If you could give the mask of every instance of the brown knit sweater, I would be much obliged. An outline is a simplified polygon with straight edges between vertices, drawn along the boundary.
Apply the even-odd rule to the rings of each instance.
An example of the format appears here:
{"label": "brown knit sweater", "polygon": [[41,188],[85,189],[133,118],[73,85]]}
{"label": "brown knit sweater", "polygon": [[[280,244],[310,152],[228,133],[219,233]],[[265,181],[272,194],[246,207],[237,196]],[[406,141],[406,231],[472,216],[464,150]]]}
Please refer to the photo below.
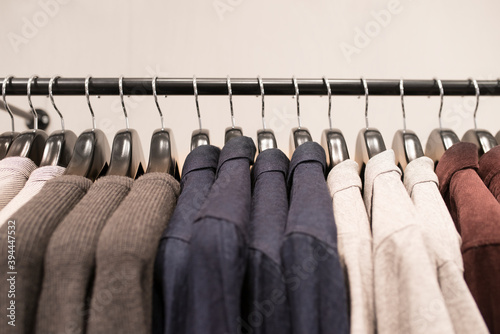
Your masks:
{"label": "brown knit sweater", "polygon": [[116,209],[129,192],[133,183],[133,179],[120,176],[107,176],[97,180],[89,190],[87,194],[64,219],[59,225],[52,235],[45,255],[43,284],[38,306],[36,325],[36,333],[85,333],[85,328],[90,292],[88,288],[93,282],[95,266],[95,255],[100,234],[106,223]]}
{"label": "brown knit sweater", "polygon": [[152,302],[153,268],[158,243],[173,211],[180,190],[179,184],[171,175],[160,173],[147,173],[134,182],[132,189],[108,221],[101,234],[98,242],[96,258],[96,276],[93,288],[87,333],[131,333],[138,334],[151,332]]}
{"label": "brown knit sweater", "polygon": [[[0,333],[33,333],[34,329],[38,299],[42,284],[43,262],[45,251],[50,238],[56,227],[80,200],[91,186],[92,182],[84,177],[76,176],[60,176],[47,182],[39,193],[14,214],[11,220],[15,221],[15,268],[16,274],[15,294],[16,316],[15,327],[10,326],[4,318],[0,323]],[[10,285],[6,284],[8,263],[8,248],[7,231],[10,224],[6,223],[0,229],[0,266],[1,270],[0,299],[0,309],[5,311],[12,299],[8,300],[7,296]]]}

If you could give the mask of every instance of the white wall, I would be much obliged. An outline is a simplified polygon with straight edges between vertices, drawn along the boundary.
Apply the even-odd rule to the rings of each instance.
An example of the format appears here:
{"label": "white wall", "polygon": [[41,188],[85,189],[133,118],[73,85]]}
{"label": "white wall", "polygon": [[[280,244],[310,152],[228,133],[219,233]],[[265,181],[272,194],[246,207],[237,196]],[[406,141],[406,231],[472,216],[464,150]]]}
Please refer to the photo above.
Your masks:
{"label": "white wall", "polygon": [[[151,1],[1,0],[0,5],[0,77],[12,74],[21,78],[35,74],[46,77],[58,74],[64,77],[117,77],[122,74],[126,77],[191,77],[194,73],[199,77],[291,77],[295,75],[300,78],[384,78],[429,79],[436,77],[443,79],[495,79],[500,76],[498,69],[500,58],[500,2],[491,0],[476,1],[452,0],[303,1],[295,0],[265,1],[259,0]],[[159,99],[168,124],[174,131],[182,161],[189,151],[190,134],[197,126],[194,97],[171,96]],[[344,131],[352,157],[358,130],[364,126],[364,100],[353,97],[333,97],[334,125]],[[430,131],[438,125],[437,116],[440,98],[408,97],[406,103],[408,128],[417,132],[424,146]],[[371,97],[370,102],[370,124],[380,129],[389,147],[395,131],[402,127],[400,97]],[[266,101],[268,121],[276,133],[279,146],[288,154],[289,129],[296,125],[295,102],[291,97],[268,97]],[[161,124],[151,95],[127,98],[131,127],[139,130],[147,157],[151,133]],[[229,103],[226,97],[201,96],[200,103],[204,126],[210,129],[213,144],[222,146],[224,127],[230,126]],[[454,129],[459,136],[474,125],[471,116],[475,102],[475,98],[445,97],[443,125]],[[111,142],[115,132],[124,126],[119,97],[93,97],[92,101],[98,124],[107,134]],[[315,140],[320,140],[321,131],[327,127],[327,99],[323,97],[301,97],[302,125],[310,129]],[[56,97],[56,101],[65,116],[67,127],[79,133],[92,125],[84,97]],[[260,125],[260,98],[234,96],[236,123],[244,128],[245,133],[254,137]],[[500,98],[482,97],[478,116],[478,124],[495,134],[500,128]],[[34,104],[51,112],[52,119],[50,131],[58,129],[57,117],[46,97],[33,97]],[[0,131],[8,131],[10,122],[3,110],[0,114]],[[28,109],[26,97],[10,97],[10,103]],[[363,41],[359,35],[360,29],[372,35]],[[18,129],[25,129],[23,121],[17,120]]]}

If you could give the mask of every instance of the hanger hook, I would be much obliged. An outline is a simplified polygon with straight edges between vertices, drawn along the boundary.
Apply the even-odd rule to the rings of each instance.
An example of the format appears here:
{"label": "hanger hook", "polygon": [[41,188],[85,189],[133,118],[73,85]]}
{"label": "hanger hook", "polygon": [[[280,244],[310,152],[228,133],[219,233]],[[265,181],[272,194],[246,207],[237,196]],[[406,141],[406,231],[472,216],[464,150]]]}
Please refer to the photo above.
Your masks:
{"label": "hanger hook", "polygon": [[331,130],[332,128],[332,124],[331,107],[332,103],[331,98],[331,89],[330,84],[328,80],[325,76],[323,76],[323,80],[327,89],[328,99],[329,104],[328,105],[328,110],[329,126]]}
{"label": "hanger hook", "polygon": [[442,83],[442,82],[440,79],[434,78],[434,81],[436,81],[438,85],[440,93],[440,106],[438,116],[439,122],[439,126],[441,130],[442,128],[442,120],[441,118],[444,101],[444,89]]}
{"label": "hanger hook", "polygon": [[200,131],[202,130],[202,126],[200,110],[199,106],[198,95],[197,81],[196,76],[193,76],[193,88],[195,99],[197,114],[199,123],[199,127]]}
{"label": "hanger hook", "polygon": [[125,104],[124,102],[123,89],[123,74],[119,79],[119,92],[122,106],[125,118],[126,124],[126,128],[128,131],[129,127],[129,122]]}
{"label": "hanger hook", "polygon": [[364,88],[365,100],[365,119],[366,129],[370,128],[369,127],[368,114],[368,101],[369,93],[367,81],[362,77],[361,80]]}
{"label": "hanger hook", "polygon": [[232,92],[231,81],[229,76],[227,76],[227,83],[228,91],[230,106],[231,118],[232,126],[233,130],[235,128],[235,124],[233,107],[232,96]]}
{"label": "hanger hook", "polygon": [[92,130],[95,130],[96,128],[96,122],[95,117],[90,101],[89,87],[90,81],[92,77],[90,75],[86,77],[85,82],[85,93],[87,102],[92,118]]}
{"label": "hanger hook", "polygon": [[477,130],[477,121],[476,117],[478,109],[480,97],[480,91],[479,86],[476,79],[470,78],[469,81],[470,79],[473,83],[475,90],[476,99],[476,103],[473,117],[475,130]]}
{"label": "hanger hook", "polygon": [[35,80],[39,77],[36,75],[34,75],[30,77],[27,84],[27,95],[29,104],[34,117],[34,130],[38,130],[38,115],[34,107],[33,106],[31,99],[31,88],[32,82],[37,81]]}
{"label": "hanger hook", "polygon": [[299,95],[299,89],[297,80],[295,76],[293,76],[292,79],[294,85],[295,91],[295,97],[297,105],[297,111],[298,125],[298,129],[302,128],[301,127],[300,110]]}
{"label": "hanger hook", "polygon": [[158,78],[159,77],[155,76],[152,81],[152,89],[155,102],[156,105],[159,113],[160,115],[161,126],[161,130],[164,130],[164,119],[163,114],[160,107],[158,100],[156,88],[156,83]]}
{"label": "hanger hook", "polygon": [[406,133],[406,116],[404,102],[404,81],[401,77],[400,82],[400,92],[402,109],[403,117],[403,133]]}
{"label": "hanger hook", "polygon": [[6,87],[8,83],[13,77],[14,76],[9,76],[5,78],[4,78],[2,86],[2,95],[5,108],[9,114],[11,118],[11,124],[12,132],[16,131],[15,130],[14,117],[12,112],[6,100]]}
{"label": "hanger hook", "polygon": [[263,81],[261,77],[259,75],[258,77],[258,81],[260,89],[262,100],[262,120],[263,130],[266,130],[265,115],[265,104],[264,97],[265,95]]}
{"label": "hanger hook", "polygon": [[63,133],[65,129],[63,114],[62,116],[62,114],[57,107],[54,100],[53,93],[53,83],[61,76],[57,76],[57,75],[53,77],[52,77],[49,82],[49,97],[54,108],[60,117],[61,121],[61,126]]}

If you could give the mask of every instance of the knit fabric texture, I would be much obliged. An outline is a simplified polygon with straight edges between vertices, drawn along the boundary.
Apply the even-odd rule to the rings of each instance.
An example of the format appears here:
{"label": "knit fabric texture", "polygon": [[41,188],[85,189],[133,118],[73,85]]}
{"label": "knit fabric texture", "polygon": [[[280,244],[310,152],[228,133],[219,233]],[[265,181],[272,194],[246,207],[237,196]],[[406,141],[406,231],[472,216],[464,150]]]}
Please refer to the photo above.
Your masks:
{"label": "knit fabric texture", "polygon": [[350,333],[354,334],[375,333],[375,315],[373,269],[372,240],[370,225],[361,193],[362,183],[358,171],[358,164],[352,160],[347,160],[338,164],[330,171],[327,181],[333,201],[333,211],[337,228],[339,258],[344,271],[345,282],[349,297]]}
{"label": "knit fabric texture", "polygon": [[401,171],[395,164],[395,156],[391,149],[373,156],[368,162],[366,167],[364,197],[366,208],[371,220],[373,240],[375,308],[378,333],[411,333],[434,334],[455,333],[454,328],[443,298],[436,275],[436,270],[428,253],[422,232],[421,223],[414,206],[401,180]]}
{"label": "knit fabric texture", "polygon": [[460,142],[449,148],[444,154],[436,168],[436,174],[438,175],[440,191],[447,205],[456,226],[462,237],[462,253],[464,264],[464,276],[470,290],[491,333],[500,333],[500,290],[498,286],[500,279],[500,205],[485,185],[477,173],[478,165],[478,155],[477,146],[471,143]]}
{"label": "knit fabric texture", "polygon": [[36,164],[31,159],[24,157],[8,157],[0,160],[0,211],[15,197],[24,186],[28,179],[31,172],[37,168]]}
{"label": "knit fabric texture", "polygon": [[89,287],[93,283],[95,267],[95,256],[98,240],[102,230],[109,218],[129,192],[133,183],[133,179],[121,176],[105,176],[97,180],[82,199],[58,226],[52,235],[45,254],[43,286],[38,306],[36,328],[36,333],[85,333],[85,327],[88,314],[90,295]]}
{"label": "knit fabric texture", "polygon": [[65,167],[55,166],[44,166],[36,169],[31,173],[26,183],[22,189],[0,212],[0,226],[4,224],[13,214],[37,194],[38,194],[47,181],[63,174],[65,170]]}
{"label": "knit fabric texture", "polygon": [[102,231],[98,241],[96,256],[96,275],[93,287],[87,333],[150,333],[152,329],[152,297],[154,260],[159,241],[174,209],[180,189],[178,181],[168,173],[146,173],[135,181],[129,193],[109,219]]}
{"label": "knit fabric texture", "polygon": [[[17,272],[15,302],[16,300],[16,333],[33,333],[36,316],[38,300],[42,285],[44,255],[51,236],[56,227],[83,197],[92,184],[90,180],[80,176],[68,176],[64,175],[48,181],[39,193],[35,196],[19,210],[13,214],[11,219],[0,228],[0,264],[1,268],[7,268],[7,252],[8,248],[7,231],[13,230],[9,226],[15,225],[15,271]],[[9,284],[0,284],[0,308],[5,311],[10,301],[6,298]],[[13,328],[7,324],[7,321],[0,321],[0,333],[11,333]],[[6,282],[7,276],[5,270],[1,274],[2,282]]]}
{"label": "knit fabric texture", "polygon": [[438,189],[438,179],[434,171],[434,162],[427,157],[421,157],[410,162],[406,168],[404,178],[404,183],[420,218],[420,224],[429,255],[435,268],[441,290],[456,333],[460,334],[477,333],[488,333],[488,329],[466,284],[463,275],[463,262],[460,250],[461,239],[454,225],[453,221]]}

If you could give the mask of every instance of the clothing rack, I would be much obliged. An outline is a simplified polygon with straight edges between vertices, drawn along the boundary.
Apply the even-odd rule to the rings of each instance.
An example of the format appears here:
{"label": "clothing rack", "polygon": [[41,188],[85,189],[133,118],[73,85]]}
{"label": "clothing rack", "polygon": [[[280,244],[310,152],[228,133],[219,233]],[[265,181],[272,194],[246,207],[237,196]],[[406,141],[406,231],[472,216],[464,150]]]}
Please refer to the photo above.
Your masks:
{"label": "clothing rack", "polygon": [[[24,111],[24,110],[9,103],[9,107],[13,115],[20,117],[24,119],[28,128],[33,128],[33,121],[34,123],[33,114],[30,112]],[[42,130],[47,129],[50,123],[50,117],[44,109],[35,108],[37,112],[38,116],[38,128]],[[3,101],[0,101],[0,109],[7,111],[7,110]]]}
{"label": "clothing rack", "polygon": [[[193,78],[158,78],[156,88],[158,95],[194,95]],[[440,95],[440,91],[436,80],[404,80],[404,95],[409,96],[423,96]],[[361,79],[328,79],[332,95],[365,95]],[[85,95],[85,78],[58,78],[53,87],[53,95]],[[369,95],[390,96],[400,95],[400,80],[373,79],[367,80]],[[228,87],[226,78],[197,78],[198,95],[228,95]],[[90,95],[119,95],[119,78],[90,78],[89,91]],[[123,78],[123,91],[125,95],[152,95],[152,78]],[[270,79],[262,79],[265,90],[265,95],[295,95],[295,89],[291,78]],[[455,96],[475,95],[475,88],[472,80],[442,80],[444,95]],[[231,78],[232,95],[260,95],[260,88],[257,78]],[[317,79],[297,79],[300,95],[327,95],[327,88],[322,78]],[[6,86],[6,95],[26,95],[28,78],[12,78]],[[480,80],[478,83],[481,95],[500,96],[500,80]],[[48,87],[50,78],[38,78],[32,82],[31,95],[48,95]],[[2,82],[4,78],[0,78]]]}

